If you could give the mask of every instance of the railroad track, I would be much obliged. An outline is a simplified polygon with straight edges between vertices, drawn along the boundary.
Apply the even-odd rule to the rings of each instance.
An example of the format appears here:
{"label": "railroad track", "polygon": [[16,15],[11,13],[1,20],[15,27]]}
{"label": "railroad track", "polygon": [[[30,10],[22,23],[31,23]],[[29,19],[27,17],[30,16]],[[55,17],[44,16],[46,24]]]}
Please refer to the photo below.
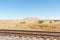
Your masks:
{"label": "railroad track", "polygon": [[[39,39],[39,40],[60,40],[60,32],[48,32],[48,31],[28,31],[28,30],[2,30],[2,29],[0,29],[0,36],[9,36],[9,37],[12,37],[13,36],[13,37],[16,37],[19,36],[20,38],[19,40],[21,39],[22,40],[24,39],[22,37],[28,38],[27,37],[31,38],[31,40],[35,40],[35,39],[32,38],[36,38],[36,40]],[[30,40],[28,39],[28,40]],[[22,38],[22,39],[21,38]],[[26,39],[27,40],[27,39]]]}

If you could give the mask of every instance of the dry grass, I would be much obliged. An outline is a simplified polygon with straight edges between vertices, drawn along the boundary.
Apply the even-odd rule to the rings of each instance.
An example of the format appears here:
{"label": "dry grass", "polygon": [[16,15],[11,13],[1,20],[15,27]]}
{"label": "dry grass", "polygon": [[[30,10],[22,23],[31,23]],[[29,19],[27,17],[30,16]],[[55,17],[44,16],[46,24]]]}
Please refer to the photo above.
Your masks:
{"label": "dry grass", "polygon": [[45,31],[60,31],[60,21],[55,21],[57,22],[50,20],[43,20],[41,23],[40,20],[25,20],[21,21],[17,20],[0,20],[0,29],[6,29],[19,30],[32,30]]}

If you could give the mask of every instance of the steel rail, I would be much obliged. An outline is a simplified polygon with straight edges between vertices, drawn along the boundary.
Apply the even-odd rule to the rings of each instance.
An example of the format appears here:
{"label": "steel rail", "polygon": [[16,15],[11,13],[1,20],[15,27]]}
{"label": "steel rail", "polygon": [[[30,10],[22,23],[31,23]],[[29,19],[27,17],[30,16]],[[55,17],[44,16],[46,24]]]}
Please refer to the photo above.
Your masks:
{"label": "steel rail", "polygon": [[12,34],[17,34],[24,35],[22,34],[27,35],[31,35],[42,36],[51,36],[56,37],[60,37],[60,32],[54,32],[42,31],[35,31],[23,30],[10,30],[0,29],[0,33]]}

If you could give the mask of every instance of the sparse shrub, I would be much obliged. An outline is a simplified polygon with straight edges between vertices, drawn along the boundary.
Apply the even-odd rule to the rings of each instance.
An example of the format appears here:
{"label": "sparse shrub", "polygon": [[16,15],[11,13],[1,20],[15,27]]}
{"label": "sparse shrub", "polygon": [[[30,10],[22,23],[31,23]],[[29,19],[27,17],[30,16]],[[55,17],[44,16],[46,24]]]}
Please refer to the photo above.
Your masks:
{"label": "sparse shrub", "polygon": [[39,19],[39,23],[43,23],[45,21],[41,20],[41,22]]}
{"label": "sparse shrub", "polygon": [[52,23],[52,21],[48,22],[51,23]]}

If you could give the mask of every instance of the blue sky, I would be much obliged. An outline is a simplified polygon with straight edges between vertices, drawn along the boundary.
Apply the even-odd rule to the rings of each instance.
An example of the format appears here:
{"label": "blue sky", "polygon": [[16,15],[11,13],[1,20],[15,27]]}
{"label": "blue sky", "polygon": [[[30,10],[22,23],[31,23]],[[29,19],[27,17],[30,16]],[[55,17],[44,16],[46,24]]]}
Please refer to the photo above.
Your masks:
{"label": "blue sky", "polygon": [[28,17],[34,17],[42,19],[60,19],[60,0],[0,0],[0,19],[20,19]]}

